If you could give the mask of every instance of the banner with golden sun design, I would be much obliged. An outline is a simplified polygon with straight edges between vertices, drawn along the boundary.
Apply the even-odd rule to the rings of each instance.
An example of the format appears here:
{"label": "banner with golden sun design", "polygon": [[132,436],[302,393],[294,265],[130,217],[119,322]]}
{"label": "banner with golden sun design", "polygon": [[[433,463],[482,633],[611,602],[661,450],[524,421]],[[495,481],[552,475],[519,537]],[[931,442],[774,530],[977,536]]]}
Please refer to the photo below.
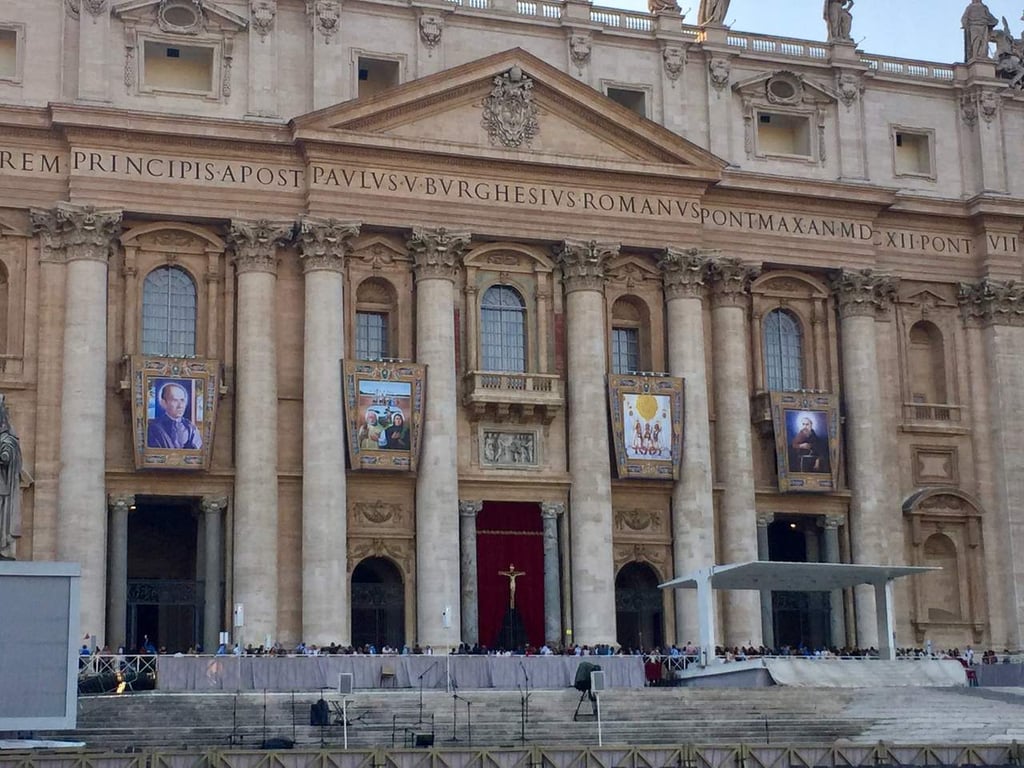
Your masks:
{"label": "banner with golden sun design", "polygon": [[683,380],[675,377],[631,375],[610,375],[609,380],[609,397],[618,477],[674,480],[678,479],[683,437]]}

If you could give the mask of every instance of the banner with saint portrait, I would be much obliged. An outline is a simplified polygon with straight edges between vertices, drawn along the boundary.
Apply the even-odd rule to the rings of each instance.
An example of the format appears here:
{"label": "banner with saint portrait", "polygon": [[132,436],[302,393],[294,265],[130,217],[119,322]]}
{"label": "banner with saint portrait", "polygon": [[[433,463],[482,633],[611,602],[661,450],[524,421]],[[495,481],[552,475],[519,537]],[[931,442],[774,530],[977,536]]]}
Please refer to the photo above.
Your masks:
{"label": "banner with saint portrait", "polygon": [[420,447],[425,388],[426,366],[412,363],[372,361],[343,361],[344,402],[350,464],[353,469],[415,471]]}
{"label": "banner with saint portrait", "polygon": [[838,396],[830,393],[771,392],[771,405],[776,444],[779,490],[783,492],[832,492],[838,488],[839,448],[839,417]]}
{"label": "banner with saint portrait", "polygon": [[216,409],[218,398],[220,362],[216,360],[136,356],[132,358],[130,372],[134,453],[137,468],[188,470],[208,469],[212,453]]}
{"label": "banner with saint portrait", "polygon": [[663,376],[610,375],[609,380],[609,397],[618,478],[678,479],[682,448],[683,426],[683,379]]}

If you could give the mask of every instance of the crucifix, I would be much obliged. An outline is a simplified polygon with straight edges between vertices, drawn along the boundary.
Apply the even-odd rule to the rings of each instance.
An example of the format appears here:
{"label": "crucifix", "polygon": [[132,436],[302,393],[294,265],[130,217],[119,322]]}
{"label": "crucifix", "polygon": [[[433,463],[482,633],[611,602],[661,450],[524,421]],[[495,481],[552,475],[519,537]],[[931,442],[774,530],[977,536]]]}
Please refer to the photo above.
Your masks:
{"label": "crucifix", "polygon": [[507,571],[499,571],[498,573],[509,578],[510,596],[510,611],[515,611],[516,581],[518,577],[524,575],[526,571],[517,571],[511,562]]}

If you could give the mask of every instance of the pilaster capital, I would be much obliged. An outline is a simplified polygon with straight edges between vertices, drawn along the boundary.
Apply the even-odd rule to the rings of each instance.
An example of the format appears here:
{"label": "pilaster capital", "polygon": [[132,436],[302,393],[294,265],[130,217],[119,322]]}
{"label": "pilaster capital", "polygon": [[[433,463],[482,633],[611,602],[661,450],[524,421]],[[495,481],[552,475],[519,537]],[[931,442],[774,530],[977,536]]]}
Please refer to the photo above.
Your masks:
{"label": "pilaster capital", "polygon": [[711,282],[713,302],[714,306],[745,306],[748,298],[750,285],[758,273],[758,269],[752,265],[747,264],[738,258],[726,257],[710,259],[708,276]]}
{"label": "pilaster capital", "polygon": [[226,496],[204,496],[201,500],[200,506],[203,513],[209,515],[218,515],[226,509],[228,501]]}
{"label": "pilaster capital", "polygon": [[667,300],[678,298],[696,298],[702,301],[705,295],[711,267],[711,259],[707,251],[698,248],[678,249],[669,247],[661,255],[657,264],[663,274],[663,285]]}
{"label": "pilaster capital", "polygon": [[57,261],[92,260],[107,264],[121,231],[122,212],[118,210],[100,210],[93,206],[59,202],[53,210],[31,210],[30,215],[33,232],[41,237],[43,248],[43,261]]}
{"label": "pilaster capital", "polygon": [[345,257],[351,252],[352,240],[360,234],[361,222],[342,222],[332,218],[326,219],[309,216],[301,216],[296,226],[295,239],[303,266],[304,273],[323,270],[339,272],[343,270]]}
{"label": "pilaster capital", "polygon": [[119,494],[110,494],[108,497],[108,505],[112,510],[126,513],[130,510],[135,507],[135,496],[132,494]]}
{"label": "pilaster capital", "polygon": [[238,274],[253,272],[265,272],[276,275],[277,269],[277,248],[289,242],[293,236],[294,222],[262,220],[254,221],[232,220],[228,235],[234,254],[233,260]]}
{"label": "pilaster capital", "polygon": [[775,517],[773,512],[758,512],[756,516],[756,524],[758,528],[766,528],[775,521]]}
{"label": "pilaster capital", "polygon": [[841,515],[824,515],[818,518],[818,526],[826,531],[836,531],[845,523],[845,517]]}
{"label": "pilaster capital", "polygon": [[556,520],[557,518],[565,513],[566,506],[564,502],[541,502],[541,515],[544,520]]}
{"label": "pilaster capital", "polygon": [[605,271],[609,261],[620,253],[620,244],[600,243],[596,241],[571,240],[567,239],[557,251],[557,260],[562,272],[562,277],[567,293],[579,290],[603,291],[606,276]]}
{"label": "pilaster capital", "polygon": [[461,517],[471,517],[475,519],[476,515],[482,510],[483,505],[483,501],[479,500],[459,500],[459,512]]}
{"label": "pilaster capital", "polygon": [[965,324],[980,326],[993,325],[1024,325],[1024,284],[1013,281],[994,281],[987,278],[975,284],[960,283],[958,294],[958,301]]}
{"label": "pilaster capital", "polygon": [[895,300],[898,278],[876,272],[870,269],[862,270],[844,270],[832,280],[832,288],[837,300],[841,317],[866,316],[874,317],[878,312],[889,308]]}
{"label": "pilaster capital", "polygon": [[454,282],[461,267],[461,260],[470,243],[472,233],[459,231],[452,231],[442,227],[435,228],[415,227],[407,243],[414,265],[417,280],[430,279],[444,279]]}

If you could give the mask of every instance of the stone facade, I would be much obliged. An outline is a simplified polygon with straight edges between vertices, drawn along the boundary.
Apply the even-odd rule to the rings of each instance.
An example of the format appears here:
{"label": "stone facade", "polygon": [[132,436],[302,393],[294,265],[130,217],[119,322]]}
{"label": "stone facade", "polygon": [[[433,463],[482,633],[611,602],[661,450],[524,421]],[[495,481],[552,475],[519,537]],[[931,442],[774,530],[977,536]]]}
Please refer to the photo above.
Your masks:
{"label": "stone facade", "polygon": [[[685,23],[671,8],[654,15],[602,9],[578,0],[423,5],[342,4],[333,0],[165,0],[87,4],[7,0],[0,23],[16,50],[0,76],[0,382],[23,445],[27,477],[17,558],[82,563],[82,631],[105,632],[108,645],[134,644],[149,626],[171,647],[215,643],[221,629],[246,642],[343,642],[366,636],[439,646],[480,641],[479,522],[495,502],[536,506],[538,586],[517,599],[542,601],[544,641],[660,645],[697,638],[692,598],[654,590],[657,583],[708,564],[767,558],[941,566],[943,570],[897,585],[898,645],[1022,647],[1024,637],[1024,316],[1021,241],[1024,212],[1024,145],[1024,100],[985,59],[951,66],[864,54],[842,39],[804,43]],[[148,277],[173,267],[194,286],[192,355],[221,365],[209,466],[199,470],[137,469],[127,361],[146,352]],[[428,365],[423,443],[418,473],[346,471],[340,360],[358,357],[361,317],[385,323],[380,356]],[[677,481],[614,479],[608,438],[606,376],[617,368],[618,332],[633,340],[634,367],[685,379],[685,445]],[[771,411],[773,327],[781,312],[796,327],[795,388],[839,395],[843,416],[837,491],[779,493]],[[720,635],[728,645],[795,642],[878,645],[873,593],[853,590],[810,602],[794,595],[725,595]],[[496,286],[522,298],[521,365],[491,370],[484,299]]]}

